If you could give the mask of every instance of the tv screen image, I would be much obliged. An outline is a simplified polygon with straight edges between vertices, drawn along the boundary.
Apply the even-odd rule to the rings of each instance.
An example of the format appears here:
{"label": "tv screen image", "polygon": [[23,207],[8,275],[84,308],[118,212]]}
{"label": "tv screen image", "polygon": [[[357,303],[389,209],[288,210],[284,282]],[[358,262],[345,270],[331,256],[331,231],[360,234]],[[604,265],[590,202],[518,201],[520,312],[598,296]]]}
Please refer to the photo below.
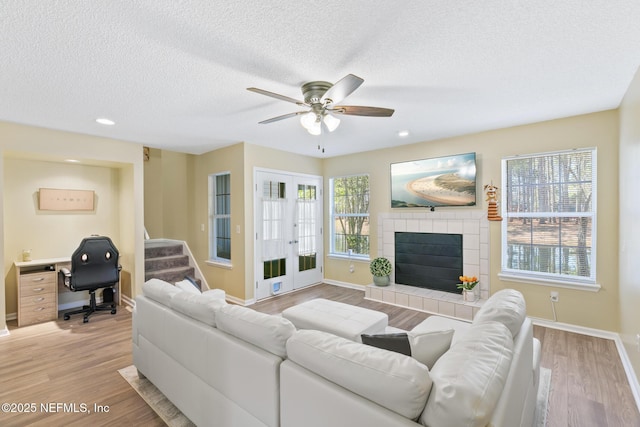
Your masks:
{"label": "tv screen image", "polygon": [[476,206],[476,152],[471,153],[396,163],[391,163],[391,208],[399,208],[431,207],[446,206]]}

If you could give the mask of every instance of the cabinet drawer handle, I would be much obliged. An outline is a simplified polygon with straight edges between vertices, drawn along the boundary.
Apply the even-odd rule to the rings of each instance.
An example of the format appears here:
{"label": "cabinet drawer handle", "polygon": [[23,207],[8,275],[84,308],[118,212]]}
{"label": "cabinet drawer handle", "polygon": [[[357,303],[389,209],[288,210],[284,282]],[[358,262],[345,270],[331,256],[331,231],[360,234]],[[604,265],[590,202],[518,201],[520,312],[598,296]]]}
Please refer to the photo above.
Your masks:
{"label": "cabinet drawer handle", "polygon": [[40,292],[44,290],[44,288],[40,287],[38,288],[33,288],[33,291],[38,292]]}
{"label": "cabinet drawer handle", "polygon": [[33,278],[32,281],[35,282],[39,282],[44,280],[44,278],[43,277],[39,277],[37,278]]}
{"label": "cabinet drawer handle", "polygon": [[40,298],[36,298],[32,301],[37,302],[44,301],[45,299],[45,297],[38,297]]}
{"label": "cabinet drawer handle", "polygon": [[35,311],[41,311],[45,309],[44,307],[38,307],[33,310]]}

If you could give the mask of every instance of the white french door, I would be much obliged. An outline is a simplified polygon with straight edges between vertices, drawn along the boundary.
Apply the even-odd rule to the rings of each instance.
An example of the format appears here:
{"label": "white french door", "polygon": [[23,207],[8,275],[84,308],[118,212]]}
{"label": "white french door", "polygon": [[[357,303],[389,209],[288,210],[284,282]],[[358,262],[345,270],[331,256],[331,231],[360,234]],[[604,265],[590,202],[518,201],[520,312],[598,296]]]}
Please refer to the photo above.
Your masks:
{"label": "white french door", "polygon": [[301,175],[261,170],[255,170],[255,189],[254,212],[256,237],[255,252],[255,262],[256,300],[320,282],[323,276],[322,267],[323,262],[322,237],[322,177]]}

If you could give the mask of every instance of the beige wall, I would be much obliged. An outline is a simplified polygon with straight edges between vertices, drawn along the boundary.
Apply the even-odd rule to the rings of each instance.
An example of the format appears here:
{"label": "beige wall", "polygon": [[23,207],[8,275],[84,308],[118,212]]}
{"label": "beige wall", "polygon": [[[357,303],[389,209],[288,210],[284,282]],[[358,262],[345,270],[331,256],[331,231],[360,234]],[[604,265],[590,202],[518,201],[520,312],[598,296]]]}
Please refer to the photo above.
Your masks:
{"label": "beige wall", "polygon": [[189,197],[192,189],[188,182],[192,173],[189,165],[194,156],[187,154],[155,149],[149,149],[150,159],[144,162],[144,181],[145,195],[144,199],[145,211],[145,226],[150,238],[163,238],[183,240],[187,240],[192,226],[191,216],[193,197]]}
{"label": "beige wall", "polygon": [[[194,240],[189,244],[202,272],[210,287],[224,289],[230,296],[243,299],[245,294],[245,257],[243,240],[245,233],[244,225],[245,221],[244,200],[245,187],[244,178],[244,152],[243,143],[230,146],[198,156],[195,160],[193,189],[194,207],[192,218],[197,229]],[[232,230],[231,245],[231,268],[206,264],[209,257],[209,248],[208,241],[209,231],[208,206],[209,202],[208,185],[208,175],[229,172],[231,179],[231,226]],[[235,233],[237,226],[240,226],[240,234]]]}
{"label": "beige wall", "polygon": [[620,235],[619,249],[620,265],[619,290],[620,300],[621,337],[636,373],[640,372],[640,353],[636,335],[640,333],[640,285],[638,263],[640,256],[640,193],[638,189],[640,182],[640,112],[640,69],[632,82],[620,107],[620,168],[619,173],[620,215],[619,219]]}
{"label": "beige wall", "polygon": [[[588,327],[617,331],[619,327],[618,276],[617,266],[618,232],[618,196],[616,191],[618,178],[618,115],[617,110],[458,137],[326,159],[324,163],[325,188],[328,188],[328,180],[334,176],[364,173],[370,174],[371,200],[370,204],[372,255],[377,255],[377,214],[390,211],[390,163],[476,151],[478,171],[478,206],[486,209],[481,185],[492,182],[501,188],[501,159],[506,156],[574,148],[597,147],[598,183],[597,281],[603,286],[598,293],[503,281],[497,277],[500,270],[501,224],[493,221],[490,225],[491,265],[491,293],[509,286],[522,291],[527,301],[528,313],[535,317],[552,319],[549,291],[554,290],[560,291],[560,301],[556,305],[558,321]],[[348,262],[327,257],[325,261],[325,278],[364,285],[371,281],[367,263],[355,263],[356,273],[348,273]],[[440,208],[458,211],[466,208]],[[328,217],[325,215],[325,229],[328,229]],[[325,196],[325,206],[329,208],[329,201]],[[417,210],[407,209],[402,212],[411,212]],[[325,248],[329,247],[327,238]]]}
{"label": "beige wall", "polygon": [[[71,253],[79,242],[80,234],[108,232],[118,236],[125,283],[135,296],[144,280],[143,186],[142,146],[122,141],[8,123],[0,122],[0,198],[3,208],[0,212],[1,235],[3,243],[0,247],[1,271],[3,279],[0,291],[0,330],[4,329],[7,312],[15,311],[15,306],[12,264],[16,259],[16,251],[27,245],[31,246],[34,257],[62,256],[71,248]],[[94,214],[79,214],[71,220],[66,214],[54,215],[34,213],[34,191],[41,186],[55,187],[53,184],[73,188],[85,188],[89,185],[98,187],[97,200],[98,208]],[[65,159],[81,160],[83,166],[64,164]],[[15,202],[21,204],[19,213],[11,204]],[[46,169],[52,174],[47,180],[43,173]],[[25,166],[29,170],[18,170],[20,165]],[[25,186],[22,191],[14,191],[19,186]],[[16,234],[15,226],[24,229]],[[30,222],[18,217],[23,214]]]}

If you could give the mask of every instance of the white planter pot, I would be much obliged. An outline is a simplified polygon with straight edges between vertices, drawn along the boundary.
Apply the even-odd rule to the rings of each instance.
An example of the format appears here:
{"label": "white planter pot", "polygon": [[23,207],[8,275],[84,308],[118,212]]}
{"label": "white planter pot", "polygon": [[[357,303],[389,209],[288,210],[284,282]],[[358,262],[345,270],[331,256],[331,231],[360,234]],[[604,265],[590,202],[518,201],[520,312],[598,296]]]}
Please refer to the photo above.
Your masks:
{"label": "white planter pot", "polygon": [[463,300],[468,302],[472,302],[476,300],[475,289],[471,290],[463,290]]}

